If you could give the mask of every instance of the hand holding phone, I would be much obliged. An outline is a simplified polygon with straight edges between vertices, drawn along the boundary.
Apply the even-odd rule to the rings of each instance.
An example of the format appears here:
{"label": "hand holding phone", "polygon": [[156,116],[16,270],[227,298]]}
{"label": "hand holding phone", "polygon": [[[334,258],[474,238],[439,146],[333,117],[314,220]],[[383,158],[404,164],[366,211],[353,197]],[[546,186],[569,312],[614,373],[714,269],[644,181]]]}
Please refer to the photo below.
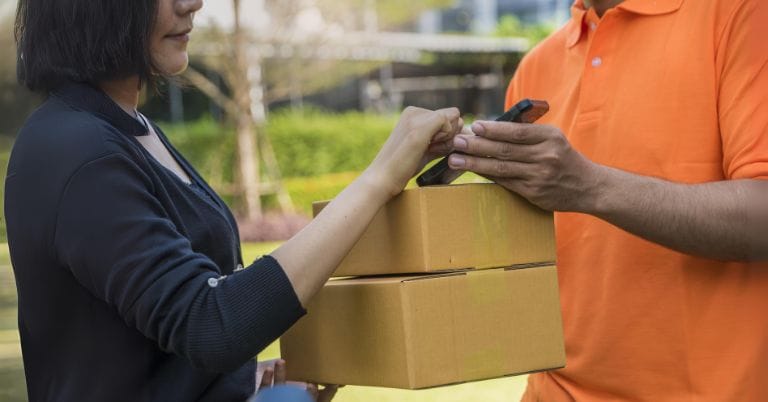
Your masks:
{"label": "hand holding phone", "polygon": [[[549,104],[545,101],[525,99],[515,105],[497,119],[495,121],[501,121],[521,123],[533,123],[549,111]],[[464,173],[463,171],[457,171],[449,168],[448,161],[448,157],[446,156],[429,169],[420,175],[417,179],[417,184],[421,187],[433,185],[442,185],[450,183]]]}

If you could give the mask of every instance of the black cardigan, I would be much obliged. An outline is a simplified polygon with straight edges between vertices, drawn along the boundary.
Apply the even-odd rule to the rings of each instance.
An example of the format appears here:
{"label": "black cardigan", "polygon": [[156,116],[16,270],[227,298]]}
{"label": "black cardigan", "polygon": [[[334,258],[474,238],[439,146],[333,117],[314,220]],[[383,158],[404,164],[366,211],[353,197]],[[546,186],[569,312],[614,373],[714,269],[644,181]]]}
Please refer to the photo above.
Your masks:
{"label": "black cardigan", "polygon": [[23,126],[13,147],[6,180],[5,205],[9,245],[19,295],[19,327],[30,401],[244,401],[255,388],[255,355],[277,338],[305,313],[279,263],[266,256],[242,271],[237,225],[225,204],[156,129],[160,137],[197,186],[196,190],[156,161],[133,136],[147,135],[144,127],[93,86],[70,83],[54,92]]}

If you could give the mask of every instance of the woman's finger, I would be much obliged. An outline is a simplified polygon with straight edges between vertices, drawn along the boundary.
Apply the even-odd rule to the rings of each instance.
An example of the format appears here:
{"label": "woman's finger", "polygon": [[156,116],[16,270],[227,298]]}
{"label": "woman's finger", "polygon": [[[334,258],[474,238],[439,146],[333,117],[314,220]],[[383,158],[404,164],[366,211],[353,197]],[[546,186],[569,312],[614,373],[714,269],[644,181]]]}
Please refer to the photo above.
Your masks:
{"label": "woman's finger", "polygon": [[446,140],[446,141],[435,143],[430,144],[429,148],[426,152],[432,156],[443,156],[448,154],[453,151],[454,147],[452,140]]}
{"label": "woman's finger", "polygon": [[[447,133],[442,135],[444,137],[450,137],[454,129],[451,120],[448,116],[454,114],[449,111],[439,111],[431,112],[427,111],[414,116],[411,122],[411,127],[412,131],[409,136],[409,140],[417,143],[421,143],[425,140],[432,142],[442,133]],[[456,118],[458,118],[458,111],[456,111]]]}
{"label": "woman's finger", "polygon": [[319,391],[317,385],[313,384],[307,384],[306,389],[306,391],[310,394],[313,399],[313,400],[317,401],[319,397]]}
{"label": "woman's finger", "polygon": [[452,137],[456,135],[461,129],[463,125],[463,120],[461,117],[459,108],[453,108],[443,109],[439,111],[445,115],[447,120],[445,127],[448,134]]}
{"label": "woman's finger", "polygon": [[269,367],[265,369],[264,370],[259,388],[260,389],[272,387],[272,386],[274,382],[274,369],[271,367]]}
{"label": "woman's finger", "polygon": [[335,385],[325,385],[323,389],[319,392],[319,396],[317,398],[317,402],[330,402],[335,396],[338,390],[339,386]]}
{"label": "woman's finger", "polygon": [[281,359],[275,362],[274,371],[274,384],[278,385],[286,382],[287,371],[286,370],[286,361]]}
{"label": "woman's finger", "polygon": [[432,137],[431,144],[439,143],[440,142],[444,142],[453,137],[454,136],[450,133],[445,131],[441,131],[437,133]]}

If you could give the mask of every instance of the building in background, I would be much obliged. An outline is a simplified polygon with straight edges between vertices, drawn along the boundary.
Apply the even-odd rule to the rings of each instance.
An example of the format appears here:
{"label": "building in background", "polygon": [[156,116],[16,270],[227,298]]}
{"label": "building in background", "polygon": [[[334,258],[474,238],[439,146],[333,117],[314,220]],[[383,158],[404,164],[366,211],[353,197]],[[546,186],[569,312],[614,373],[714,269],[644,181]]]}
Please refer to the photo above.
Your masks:
{"label": "building in background", "polygon": [[[305,101],[310,104],[317,104],[337,110],[354,108],[381,111],[393,111],[410,104],[429,108],[456,106],[469,113],[479,116],[494,116],[503,113],[502,104],[507,81],[514,72],[521,56],[528,47],[511,46],[511,42],[519,38],[493,38],[500,23],[505,16],[514,16],[524,25],[548,26],[554,28],[563,25],[569,19],[572,0],[457,0],[452,6],[427,10],[398,29],[419,36],[424,40],[412,40],[415,49],[420,41],[453,42],[453,50],[436,52],[431,63],[412,63],[395,60],[366,76],[353,78],[337,88],[306,96]],[[288,102],[279,102],[274,106],[285,106]]]}
{"label": "building in background", "polygon": [[[467,113],[481,117],[492,117],[503,113],[504,91],[522,56],[533,45],[524,37],[502,37],[498,35],[499,24],[508,16],[513,16],[524,24],[556,27],[567,21],[571,0],[456,0],[450,6],[413,13],[413,18],[393,27],[381,28],[377,21],[375,1],[369,0],[363,12],[346,19],[348,26],[342,26],[331,20],[323,21],[323,16],[311,6],[314,0],[303,0],[303,4],[309,4],[294,22],[280,25],[285,34],[285,39],[273,36],[263,41],[265,27],[260,25],[263,34],[254,35],[251,52],[258,55],[260,75],[267,78],[290,73],[299,77],[312,70],[312,63],[321,60],[343,63],[357,63],[375,66],[349,75],[324,88],[309,88],[296,79],[286,81],[296,84],[287,90],[273,92],[269,82],[261,83],[263,93],[283,93],[276,97],[264,96],[264,111],[287,107],[298,108],[314,106],[333,111],[362,110],[384,113],[397,112],[407,105],[435,108],[457,106]],[[148,114],[157,119],[180,121],[211,112],[216,115],[216,107],[204,108],[188,104],[187,98],[198,99],[192,94],[181,96],[180,92],[172,87],[168,92],[170,99],[152,99],[146,108]],[[197,57],[226,57],[224,53],[215,54],[216,48],[197,48]],[[307,28],[316,33],[307,36]]]}
{"label": "building in background", "polygon": [[480,34],[478,35],[490,34],[504,15],[514,15],[526,24],[547,24],[559,27],[569,19],[572,0],[459,0],[453,7],[432,10],[422,13],[414,27],[415,31],[427,33],[458,32]]}

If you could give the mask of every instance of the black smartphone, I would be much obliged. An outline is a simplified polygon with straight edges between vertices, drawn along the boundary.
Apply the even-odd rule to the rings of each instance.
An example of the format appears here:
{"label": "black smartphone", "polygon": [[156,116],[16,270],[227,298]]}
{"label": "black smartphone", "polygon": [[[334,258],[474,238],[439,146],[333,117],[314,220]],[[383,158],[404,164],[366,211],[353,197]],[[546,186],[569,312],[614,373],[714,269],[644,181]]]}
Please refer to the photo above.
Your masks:
{"label": "black smartphone", "polygon": [[[526,99],[519,102],[494,121],[500,121],[522,123],[533,123],[549,111],[549,105],[546,101]],[[433,185],[442,185],[449,184],[465,172],[449,169],[448,161],[448,157],[446,156],[417,178],[417,184],[421,187]]]}

